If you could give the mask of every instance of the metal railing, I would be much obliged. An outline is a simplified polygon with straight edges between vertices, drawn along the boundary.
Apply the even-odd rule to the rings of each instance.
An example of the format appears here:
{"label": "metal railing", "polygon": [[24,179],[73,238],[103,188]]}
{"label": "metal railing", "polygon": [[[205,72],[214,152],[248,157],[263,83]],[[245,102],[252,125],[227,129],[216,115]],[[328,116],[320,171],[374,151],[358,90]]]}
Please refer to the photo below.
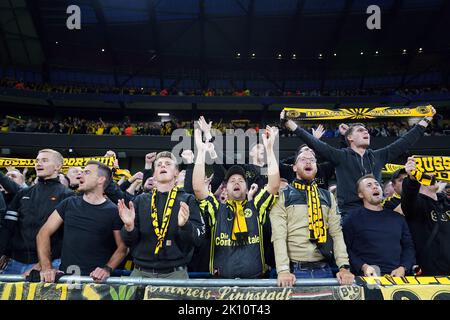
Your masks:
{"label": "metal railing", "polygon": [[[136,285],[166,286],[183,287],[277,287],[277,279],[190,279],[186,280],[151,278],[129,277],[111,277],[106,280],[105,284]],[[295,287],[314,286],[340,286],[336,278],[328,278],[326,279],[297,279]],[[83,276],[63,276],[58,281],[58,283],[83,284],[94,283],[93,279],[91,277]],[[0,275],[0,282],[24,282],[25,278],[21,275]]]}

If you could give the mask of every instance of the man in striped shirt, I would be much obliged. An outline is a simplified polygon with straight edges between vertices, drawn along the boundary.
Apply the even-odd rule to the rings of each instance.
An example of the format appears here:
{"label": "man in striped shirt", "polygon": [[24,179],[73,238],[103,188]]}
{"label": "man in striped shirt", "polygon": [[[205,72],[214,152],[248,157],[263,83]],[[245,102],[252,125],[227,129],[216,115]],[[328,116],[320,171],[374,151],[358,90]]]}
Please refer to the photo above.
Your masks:
{"label": "man in striped shirt", "polygon": [[198,152],[193,175],[193,187],[196,197],[200,202],[200,208],[210,230],[211,237],[209,270],[215,276],[225,278],[257,278],[262,276],[266,267],[264,259],[263,234],[262,228],[268,212],[275,202],[275,197],[278,192],[280,181],[279,170],[273,147],[277,132],[276,128],[267,127],[266,132],[263,136],[264,146],[267,152],[268,174],[268,185],[248,199],[249,192],[244,169],[239,166],[234,166],[229,169],[225,177],[228,199],[226,203],[222,204],[209,192],[205,180],[205,155],[214,147],[210,142],[202,143],[201,130],[195,129],[195,140]]}

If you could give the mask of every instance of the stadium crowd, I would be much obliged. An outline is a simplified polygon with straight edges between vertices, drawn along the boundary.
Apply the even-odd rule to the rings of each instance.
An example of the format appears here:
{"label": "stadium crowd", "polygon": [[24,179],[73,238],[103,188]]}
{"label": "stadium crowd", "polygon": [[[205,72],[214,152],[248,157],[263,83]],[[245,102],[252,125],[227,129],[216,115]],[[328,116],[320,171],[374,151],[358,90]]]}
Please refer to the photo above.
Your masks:
{"label": "stadium crowd", "polygon": [[[432,121],[432,117],[425,117],[391,144],[377,150],[370,149],[370,132],[363,123],[341,124],[338,131],[346,145],[337,149],[320,140],[326,131],[318,128],[311,133],[285,117],[282,111],[279,126],[306,142],[292,157],[278,162],[274,152],[274,144],[280,130],[275,126],[266,126],[261,143],[251,146],[249,163],[242,165],[209,165],[210,161],[222,156],[222,150],[215,150],[212,128],[213,124],[200,117],[193,133],[197,151],[183,150],[181,163],[167,150],[146,155],[144,168],[127,179],[113,180],[113,170],[100,162],[89,161],[84,168],[72,167],[62,174],[63,157],[57,150],[45,149],[37,153],[35,169],[36,177],[31,184],[26,184],[24,173],[11,167],[0,177],[1,192],[0,256],[4,274],[23,274],[38,281],[55,282],[63,273],[71,273],[76,265],[80,274],[89,276],[98,283],[104,281],[122,267],[126,256],[130,255],[134,265],[131,277],[187,279],[190,272],[208,272],[211,276],[221,278],[277,278],[280,286],[292,286],[298,278],[337,278],[340,284],[352,284],[355,276],[449,275],[450,271],[449,193],[445,183],[437,181],[421,184],[414,159],[409,157],[404,167],[392,175],[392,196],[386,197],[381,186],[381,170],[385,164],[396,160],[417,142]],[[115,156],[114,152],[108,151],[105,156]],[[337,185],[329,185],[334,176]],[[317,156],[326,161],[318,164]]]}
{"label": "stadium crowd", "polygon": [[[149,135],[153,136],[166,135],[171,135],[174,130],[179,129],[185,129],[192,135],[194,125],[194,121],[184,120],[173,120],[158,122],[131,122],[128,116],[122,122],[102,120],[101,118],[94,120],[89,120],[76,117],[68,117],[60,120],[52,119],[26,118],[6,116],[0,123],[0,132],[54,133],[59,134],[84,134],[107,135]],[[378,137],[399,137],[404,135],[412,127],[407,121],[390,121],[388,122],[368,122],[367,127],[371,136]],[[264,125],[245,119],[228,122],[219,121],[213,124],[213,128],[225,133],[227,129],[243,129],[244,131],[251,130],[258,132]],[[450,135],[450,123],[447,122],[435,121],[434,126],[426,130],[425,135],[431,136]],[[319,129],[324,131],[324,138],[330,138],[339,137],[338,123],[330,123],[325,127],[321,126]],[[293,136],[294,134],[288,130],[282,129],[280,133],[281,137]],[[318,125],[305,124],[305,128],[310,131],[318,129]]]}
{"label": "stadium crowd", "polygon": [[10,78],[2,78],[0,81],[0,87],[51,93],[86,94],[110,94],[133,95],[162,96],[237,96],[241,97],[250,96],[282,96],[289,97],[293,96],[302,97],[324,97],[329,96],[333,97],[366,96],[384,96],[397,95],[406,97],[414,95],[419,95],[433,93],[449,93],[449,88],[445,86],[429,86],[425,87],[421,86],[400,89],[386,87],[361,89],[357,88],[353,89],[326,89],[322,90],[312,89],[289,89],[285,90],[277,89],[271,89],[263,90],[243,88],[244,89],[222,89],[218,88],[198,89],[177,89],[176,87],[159,89],[155,88],[131,87],[94,86],[71,84],[41,83],[27,82]]}

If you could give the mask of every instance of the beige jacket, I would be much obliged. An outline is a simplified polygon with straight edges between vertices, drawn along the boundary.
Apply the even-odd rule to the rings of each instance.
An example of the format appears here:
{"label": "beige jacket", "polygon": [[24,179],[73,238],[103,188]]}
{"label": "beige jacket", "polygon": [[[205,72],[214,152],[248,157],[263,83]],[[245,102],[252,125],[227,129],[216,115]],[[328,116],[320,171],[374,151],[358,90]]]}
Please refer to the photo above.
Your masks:
{"label": "beige jacket", "polygon": [[[291,261],[298,262],[315,262],[325,260],[316,245],[309,240],[308,219],[307,204],[291,204],[293,203],[302,203],[298,199],[293,201],[286,207],[285,204],[285,195],[306,192],[294,189],[292,186],[287,186],[290,190],[287,194],[285,189],[280,191],[279,198],[277,202],[270,212],[270,218],[272,229],[272,240],[274,247],[277,272],[289,270],[289,264]],[[325,224],[327,228],[328,232],[327,236],[331,236],[334,242],[334,254],[337,266],[349,265],[349,260],[340,222],[340,215],[336,213],[336,202],[332,194],[328,192],[331,203],[329,206],[321,197],[322,210]],[[329,191],[321,189],[322,194]]]}

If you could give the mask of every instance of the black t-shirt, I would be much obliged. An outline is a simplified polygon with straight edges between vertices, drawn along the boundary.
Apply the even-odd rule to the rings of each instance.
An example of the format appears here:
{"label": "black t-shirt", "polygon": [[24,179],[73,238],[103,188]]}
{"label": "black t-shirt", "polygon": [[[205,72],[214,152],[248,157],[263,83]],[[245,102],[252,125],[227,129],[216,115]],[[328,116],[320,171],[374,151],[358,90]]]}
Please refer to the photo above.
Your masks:
{"label": "black t-shirt", "polygon": [[102,267],[107,263],[117,247],[114,239],[113,230],[120,230],[122,227],[122,222],[119,216],[117,206],[109,200],[99,205],[92,205],[85,201],[82,196],[74,196],[63,201],[57,206],[56,210],[64,221],[64,236],[60,270],[66,272],[69,266],[76,265],[80,267],[81,275],[88,275],[97,267]]}

